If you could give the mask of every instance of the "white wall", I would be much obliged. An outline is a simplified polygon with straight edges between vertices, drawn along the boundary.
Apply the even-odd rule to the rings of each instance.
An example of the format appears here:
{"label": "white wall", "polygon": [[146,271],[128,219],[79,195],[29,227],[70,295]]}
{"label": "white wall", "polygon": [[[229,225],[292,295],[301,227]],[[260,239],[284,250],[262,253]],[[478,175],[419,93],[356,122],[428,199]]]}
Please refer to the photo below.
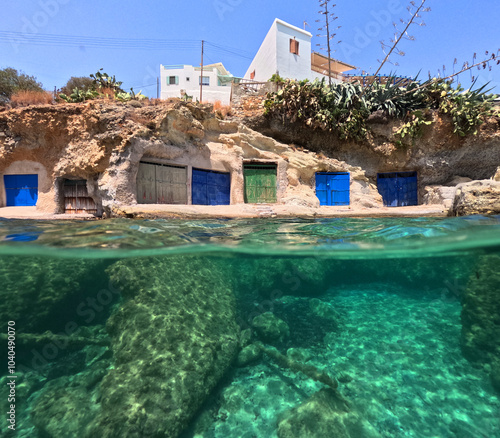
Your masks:
{"label": "white wall", "polygon": [[[270,79],[273,74],[277,73],[284,78],[299,79],[311,78],[311,42],[312,34],[297,27],[293,26],[278,19],[275,20],[244,77],[246,79],[250,79],[250,74],[255,71],[255,81],[264,82]],[[299,56],[290,52],[290,39],[295,38],[299,43]]]}
{"label": "white wall", "polygon": [[245,79],[250,79],[250,74],[255,70],[255,76],[253,80],[260,82],[265,82],[269,80],[273,74],[277,73],[277,45],[276,41],[277,37],[277,32],[276,19],[267,34],[257,53],[244,76]]}
{"label": "white wall", "polygon": [[[311,78],[311,39],[312,35],[308,32],[278,20],[277,23],[277,68],[278,72],[281,77],[300,80]],[[297,55],[290,52],[290,39],[295,38],[299,43],[299,54]]]}
{"label": "white wall", "polygon": [[[201,75],[201,71],[190,65],[179,66],[181,68],[167,68],[162,65],[160,67],[161,89],[161,98],[165,99],[173,97],[177,98],[181,98],[181,90],[185,90],[188,95],[193,97],[193,102],[200,98],[200,90],[199,79]],[[216,68],[203,71],[203,77],[209,77],[210,86],[203,86],[203,102],[214,102],[218,100],[225,105],[230,105],[231,85],[229,82],[226,86],[218,86],[218,72]],[[170,76],[178,76],[178,84],[174,85],[167,84]]]}

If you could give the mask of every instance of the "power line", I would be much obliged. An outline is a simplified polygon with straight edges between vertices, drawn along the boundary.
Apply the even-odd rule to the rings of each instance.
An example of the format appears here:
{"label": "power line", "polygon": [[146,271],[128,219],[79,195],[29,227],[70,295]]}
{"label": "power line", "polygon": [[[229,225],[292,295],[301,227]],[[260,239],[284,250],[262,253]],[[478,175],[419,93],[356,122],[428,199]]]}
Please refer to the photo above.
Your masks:
{"label": "power line", "polygon": [[[27,44],[35,46],[53,46],[74,47],[105,48],[134,50],[157,50],[161,49],[176,50],[197,50],[199,46],[199,41],[193,40],[142,39],[99,37],[78,36],[51,34],[29,34],[20,32],[6,31],[0,31],[0,43],[23,44]],[[253,59],[253,56],[247,51],[210,42],[206,42],[210,53],[227,56],[238,57],[245,59]]]}
{"label": "power line", "polygon": [[209,42],[206,42],[208,46],[212,48],[211,51],[219,53],[228,54],[239,57],[247,59],[253,59],[253,57],[249,52],[242,50],[225,46],[221,46],[221,45]]}
{"label": "power line", "polygon": [[176,40],[154,39],[141,39],[119,38],[78,36],[47,34],[28,34],[20,32],[0,31],[0,43],[63,46],[81,46],[101,48],[129,49],[139,49],[143,50],[156,49],[176,49],[180,50],[197,49],[200,43],[195,40]]}

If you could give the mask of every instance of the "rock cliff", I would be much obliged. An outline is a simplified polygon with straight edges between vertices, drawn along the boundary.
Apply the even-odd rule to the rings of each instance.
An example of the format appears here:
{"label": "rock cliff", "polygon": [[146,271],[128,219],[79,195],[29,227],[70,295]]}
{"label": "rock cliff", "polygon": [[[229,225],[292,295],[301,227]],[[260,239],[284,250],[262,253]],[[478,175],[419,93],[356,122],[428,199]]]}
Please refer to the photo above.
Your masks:
{"label": "rock cliff", "polygon": [[[0,173],[36,173],[39,177],[37,210],[53,213],[64,212],[62,185],[65,179],[86,179],[89,196],[95,200],[98,212],[110,213],[116,208],[137,203],[137,175],[140,161],[146,159],[164,160],[169,163],[228,172],[231,176],[231,204],[244,203],[243,162],[273,162],[277,164],[277,203],[315,207],[320,204],[315,194],[315,173],[319,171],[350,172],[351,206],[357,208],[383,206],[376,185],[377,172],[410,170],[418,172],[419,203],[452,203],[457,176],[473,180],[493,178],[500,163],[500,121],[494,117],[482,126],[478,135],[460,138],[453,134],[449,121],[434,117],[434,123],[425,129],[423,137],[415,140],[412,145],[398,146],[395,135],[399,123],[383,119],[370,121],[370,139],[358,143],[341,141],[324,132],[312,131],[294,125],[266,119],[260,107],[253,111],[254,117],[236,116],[229,120],[219,120],[210,106],[174,101],[152,106],[134,102],[126,104],[102,101],[91,101],[86,103],[26,107],[0,112]],[[0,190],[0,206],[5,205],[4,192]]]}

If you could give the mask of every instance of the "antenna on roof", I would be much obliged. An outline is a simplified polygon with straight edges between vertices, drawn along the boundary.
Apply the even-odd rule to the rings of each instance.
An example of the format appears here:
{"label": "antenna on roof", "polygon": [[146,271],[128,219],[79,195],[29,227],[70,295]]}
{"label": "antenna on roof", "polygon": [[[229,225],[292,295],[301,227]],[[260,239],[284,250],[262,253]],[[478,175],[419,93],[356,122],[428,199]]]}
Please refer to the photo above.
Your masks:
{"label": "antenna on roof", "polygon": [[308,26],[310,25],[305,21],[303,21],[303,26],[305,31],[307,25]]}

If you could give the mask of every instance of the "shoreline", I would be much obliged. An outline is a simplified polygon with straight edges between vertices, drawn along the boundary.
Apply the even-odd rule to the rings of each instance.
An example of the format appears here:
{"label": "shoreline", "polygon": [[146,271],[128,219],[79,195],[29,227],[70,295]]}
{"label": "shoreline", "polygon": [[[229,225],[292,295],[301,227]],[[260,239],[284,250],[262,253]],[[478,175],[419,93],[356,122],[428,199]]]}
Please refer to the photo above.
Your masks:
{"label": "shoreline", "polygon": [[[442,205],[423,205],[403,207],[353,208],[347,206],[329,207],[331,206],[313,207],[273,204],[238,204],[222,206],[185,205],[145,204],[114,207],[112,213],[112,218],[149,219],[230,219],[271,218],[331,218],[342,217],[365,218],[402,217],[448,217],[448,209]],[[57,214],[37,212],[35,207],[5,207],[0,209],[0,220],[16,219],[21,220],[99,220],[102,219],[88,214]]]}

